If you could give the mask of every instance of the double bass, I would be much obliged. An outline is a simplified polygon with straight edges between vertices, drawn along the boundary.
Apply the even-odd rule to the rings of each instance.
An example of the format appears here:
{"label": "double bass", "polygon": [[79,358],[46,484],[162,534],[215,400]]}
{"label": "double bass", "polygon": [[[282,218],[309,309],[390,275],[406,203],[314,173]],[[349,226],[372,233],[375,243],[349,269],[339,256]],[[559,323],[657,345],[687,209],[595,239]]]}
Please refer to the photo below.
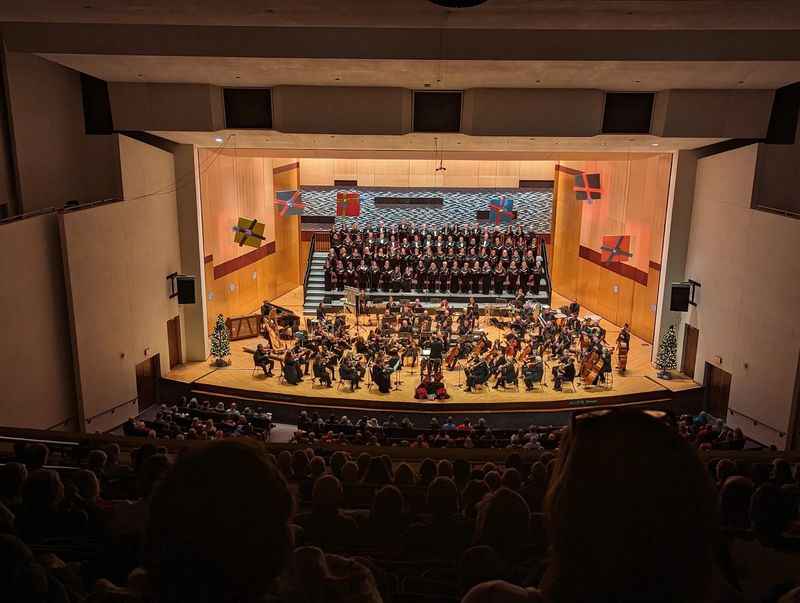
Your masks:
{"label": "double bass", "polygon": [[605,361],[602,354],[596,351],[595,350],[592,354],[593,359],[588,371],[584,379],[584,384],[594,384],[602,371]]}

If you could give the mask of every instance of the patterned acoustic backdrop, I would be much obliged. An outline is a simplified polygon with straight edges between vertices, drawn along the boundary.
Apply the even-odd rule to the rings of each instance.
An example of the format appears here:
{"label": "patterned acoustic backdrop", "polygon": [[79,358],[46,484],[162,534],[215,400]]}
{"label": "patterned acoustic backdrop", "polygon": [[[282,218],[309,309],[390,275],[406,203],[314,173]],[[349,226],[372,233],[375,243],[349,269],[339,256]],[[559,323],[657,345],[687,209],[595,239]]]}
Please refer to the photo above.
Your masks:
{"label": "patterned acoustic backdrop", "polygon": [[[395,224],[405,221],[440,226],[447,224],[470,224],[476,222],[476,212],[489,210],[489,200],[505,195],[513,200],[513,209],[518,212],[517,223],[527,227],[533,227],[537,232],[550,233],[553,198],[553,189],[484,189],[480,188],[456,189],[365,187],[352,188],[320,186],[301,186],[306,216],[334,216],[336,212],[336,192],[357,190],[360,194],[361,213],[359,217],[336,217],[337,224],[350,224],[354,222],[360,226],[373,225],[382,221],[387,225]],[[441,197],[444,201],[442,207],[375,207],[374,201],[376,197]]]}

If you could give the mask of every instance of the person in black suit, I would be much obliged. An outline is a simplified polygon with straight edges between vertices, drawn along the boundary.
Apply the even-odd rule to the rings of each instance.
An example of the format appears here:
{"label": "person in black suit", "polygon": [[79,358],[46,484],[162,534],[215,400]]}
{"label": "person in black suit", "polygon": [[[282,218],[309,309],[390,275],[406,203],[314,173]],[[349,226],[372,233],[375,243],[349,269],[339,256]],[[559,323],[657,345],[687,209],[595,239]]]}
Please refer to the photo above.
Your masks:
{"label": "person in black suit", "polygon": [[263,344],[258,344],[256,350],[253,354],[254,366],[262,368],[266,377],[271,377],[274,366],[274,361],[269,356]]}
{"label": "person in black suit", "polygon": [[472,391],[473,388],[480,384],[485,383],[488,379],[490,374],[489,365],[482,359],[478,359],[468,370],[466,391]]}
{"label": "person in black suit", "polygon": [[437,371],[441,365],[444,356],[446,351],[446,347],[440,336],[438,334],[433,336],[430,346],[430,367],[433,372]]}

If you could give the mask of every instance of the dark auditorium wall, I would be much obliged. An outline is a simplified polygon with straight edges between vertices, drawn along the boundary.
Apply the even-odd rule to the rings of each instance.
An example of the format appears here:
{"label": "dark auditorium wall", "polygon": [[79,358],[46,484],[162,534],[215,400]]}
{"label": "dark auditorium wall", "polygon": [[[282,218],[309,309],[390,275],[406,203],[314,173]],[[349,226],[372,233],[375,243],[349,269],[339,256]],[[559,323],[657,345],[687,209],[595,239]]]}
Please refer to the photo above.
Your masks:
{"label": "dark auditorium wall", "polygon": [[62,207],[69,199],[84,202],[119,197],[121,190],[118,149],[113,135],[85,135],[80,76],[77,72],[28,53],[18,52],[5,52],[5,60],[8,106],[11,128],[11,136],[22,213],[49,207]]}
{"label": "dark auditorium wall", "polygon": [[57,216],[53,211],[0,224],[0,265],[0,281],[5,290],[0,295],[0,319],[3,343],[0,347],[0,421],[3,426],[45,429],[54,428],[75,431],[78,426],[68,318]]}

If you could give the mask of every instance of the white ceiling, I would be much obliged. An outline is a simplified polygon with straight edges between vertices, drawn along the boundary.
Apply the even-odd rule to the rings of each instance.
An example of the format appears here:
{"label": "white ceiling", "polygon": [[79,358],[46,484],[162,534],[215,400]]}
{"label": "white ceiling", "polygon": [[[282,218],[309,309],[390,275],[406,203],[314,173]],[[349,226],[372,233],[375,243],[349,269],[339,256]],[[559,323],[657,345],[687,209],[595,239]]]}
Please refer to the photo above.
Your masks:
{"label": "white ceiling", "polygon": [[555,29],[792,29],[800,25],[800,3],[795,0],[489,0],[482,6],[466,9],[447,10],[424,0],[32,0],[15,1],[0,2],[0,21],[28,21],[54,23],[96,23],[202,25],[293,26],[424,27]]}
{"label": "white ceiling", "polygon": [[71,54],[43,54],[45,58],[107,81],[178,83],[206,83],[223,86],[325,85],[354,86],[392,86],[416,89],[463,89],[479,87],[552,88],[589,88],[624,91],[655,91],[667,89],[774,89],[800,80],[800,62],[792,61],[659,62],[651,61],[453,61],[413,60],[243,58],[112,55]]}
{"label": "white ceiling", "polygon": [[662,138],[646,135],[603,135],[587,138],[484,137],[459,134],[425,134],[417,133],[400,136],[371,136],[300,134],[289,134],[272,131],[225,130],[217,132],[178,132],[154,131],[149,133],[183,144],[193,144],[203,147],[250,148],[264,149],[276,156],[307,157],[391,157],[434,157],[434,145],[450,159],[487,157],[517,159],[571,159],[573,154],[590,153],[657,153],[696,148],[718,142],[722,139]]}

